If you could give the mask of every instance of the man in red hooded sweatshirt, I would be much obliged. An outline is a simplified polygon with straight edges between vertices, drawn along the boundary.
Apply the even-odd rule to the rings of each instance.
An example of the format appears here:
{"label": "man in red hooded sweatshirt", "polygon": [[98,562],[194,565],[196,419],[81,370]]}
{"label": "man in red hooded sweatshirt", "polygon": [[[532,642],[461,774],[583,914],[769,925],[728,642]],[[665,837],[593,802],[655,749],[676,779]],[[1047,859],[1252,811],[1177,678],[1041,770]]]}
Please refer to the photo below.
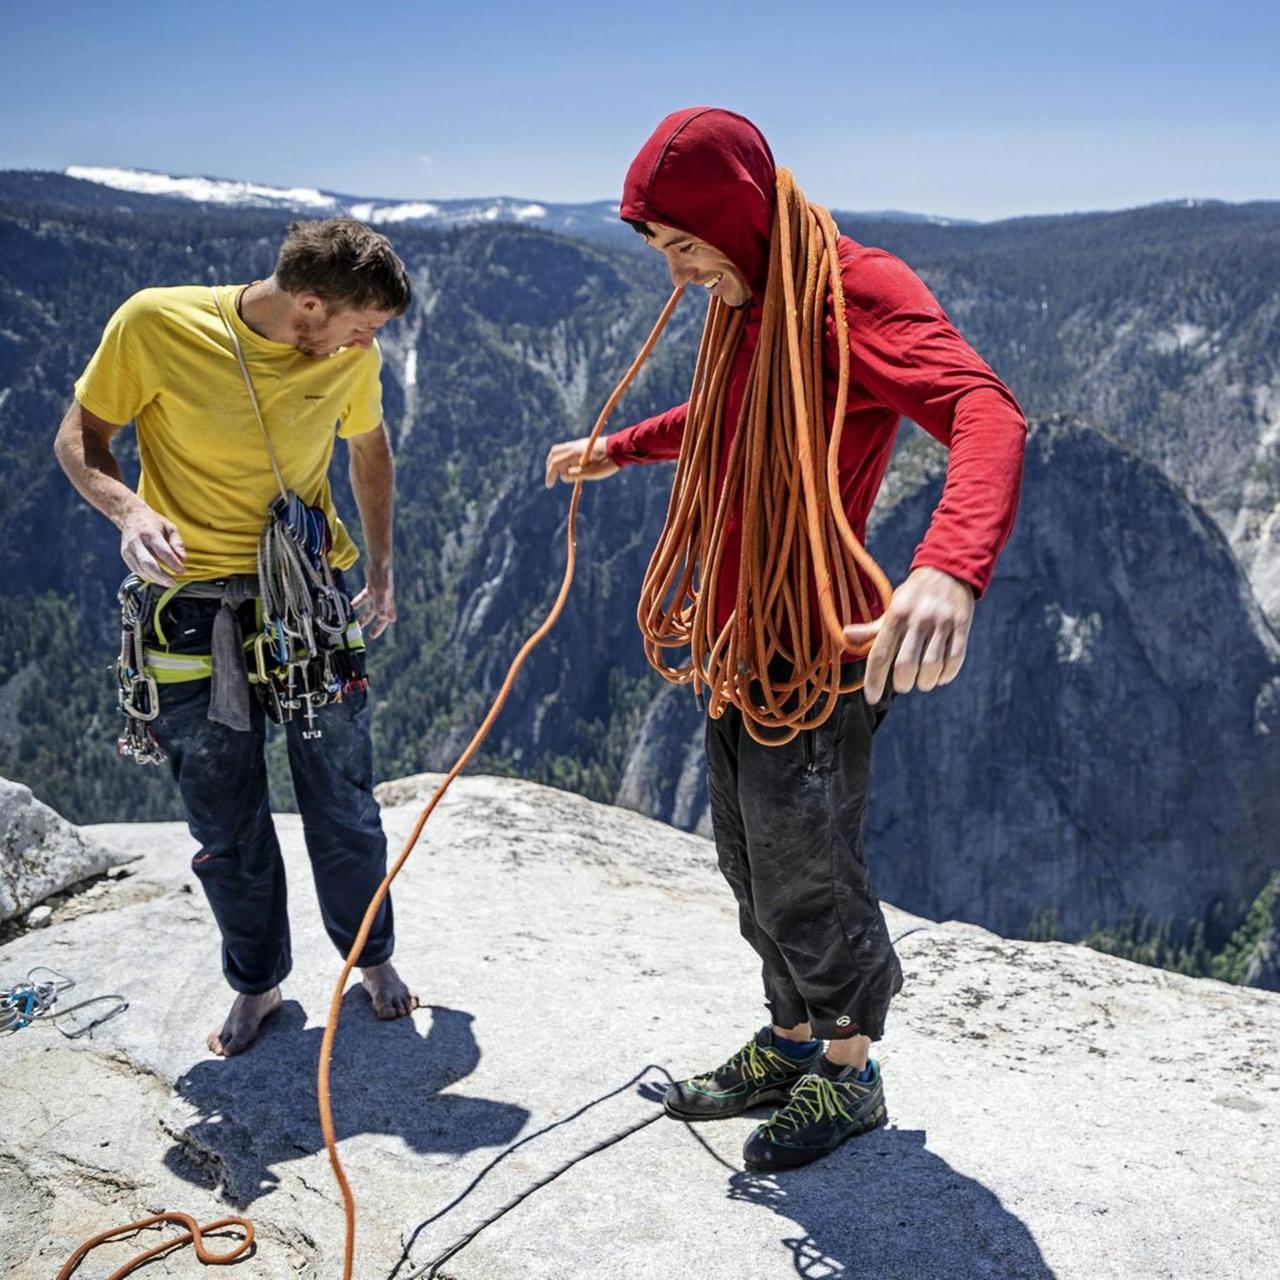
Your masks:
{"label": "man in red hooded sweatshirt", "polygon": [[[1014,396],[958,333],[924,283],[900,259],[840,236],[838,261],[848,327],[849,391],[837,470],[842,501],[853,532],[864,541],[867,518],[888,464],[898,423],[905,416],[950,448],[944,491],[907,575],[879,620],[845,628],[850,643],[869,649],[863,692],[844,695],[826,722],[781,746],[764,746],[747,733],[736,705],[706,724],[708,787],[719,866],[737,897],[742,934],[760,956],[770,1022],[720,1066],[670,1087],[667,1112],[686,1121],[734,1116],[765,1102],[780,1105],[748,1138],[743,1156],[751,1168],[776,1169],[807,1163],[886,1119],[881,1071],[869,1052],[903,979],[878,900],[870,887],[861,842],[872,739],[893,692],[929,691],[956,678],[964,659],[976,599],[985,589],[1015,520],[1026,424]],[[699,284],[732,308],[746,308],[746,331],[730,372],[722,425],[725,455],[737,424],[760,326],[775,202],[775,166],[768,144],[751,122],[721,109],[691,107],[664,119],[628,170],[619,214],[666,257],[673,284]],[[547,455],[546,482],[602,479],[626,465],[674,459],[680,454],[687,404],[601,439],[585,465],[580,465],[585,439],[556,444]],[[742,538],[732,531],[718,581],[717,620],[722,626],[732,613]],[[826,316],[822,385],[828,419],[832,416],[838,353],[835,324]]]}

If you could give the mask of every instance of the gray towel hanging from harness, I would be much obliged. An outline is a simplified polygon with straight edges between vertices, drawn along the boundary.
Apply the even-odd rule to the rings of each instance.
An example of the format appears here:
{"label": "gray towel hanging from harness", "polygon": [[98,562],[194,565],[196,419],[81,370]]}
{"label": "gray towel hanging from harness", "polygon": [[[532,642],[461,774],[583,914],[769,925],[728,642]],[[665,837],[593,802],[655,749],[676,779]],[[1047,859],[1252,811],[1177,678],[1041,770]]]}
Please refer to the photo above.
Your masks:
{"label": "gray towel hanging from harness", "polygon": [[210,698],[207,719],[245,733],[251,729],[249,679],[244,650],[244,639],[237,609],[259,596],[259,585],[256,575],[236,575],[223,580],[185,583],[180,589],[181,594],[196,598],[219,600],[220,606],[213,625],[211,648],[212,670]]}

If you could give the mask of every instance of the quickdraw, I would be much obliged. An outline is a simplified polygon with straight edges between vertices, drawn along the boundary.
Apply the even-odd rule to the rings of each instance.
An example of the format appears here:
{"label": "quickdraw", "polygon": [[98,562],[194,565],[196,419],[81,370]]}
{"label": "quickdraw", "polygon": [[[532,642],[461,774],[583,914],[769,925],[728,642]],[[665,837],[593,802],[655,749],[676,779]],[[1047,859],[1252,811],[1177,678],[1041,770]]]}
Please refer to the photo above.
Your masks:
{"label": "quickdraw", "polygon": [[147,669],[145,639],[153,608],[152,594],[148,585],[135,574],[130,574],[123,580],[118,595],[121,612],[121,649],[115,666],[119,708],[125,718],[124,730],[117,743],[118,755],[134,759],[138,764],[162,764],[165,756],[149,725],[159,714],[159,696],[156,679]]}
{"label": "quickdraw", "polygon": [[[363,665],[364,640],[360,626],[352,617],[347,597],[330,577],[324,591],[316,594],[317,606],[299,603],[292,568],[287,583],[268,577],[273,589],[260,589],[256,628],[244,642],[248,679],[267,715],[276,723],[286,723],[299,713],[306,721],[303,737],[321,738],[317,710],[367,686]],[[166,607],[182,592],[202,597],[217,595],[217,583],[187,583],[160,592],[131,574],[120,587],[122,648],[116,666],[119,706],[126,723],[118,744],[119,753],[143,763],[161,763],[165,757],[150,725],[160,711],[160,687],[211,677],[213,670],[212,654],[171,651],[165,623]],[[282,562],[279,553],[263,560],[276,568]],[[268,600],[277,608],[276,616],[267,616]]]}

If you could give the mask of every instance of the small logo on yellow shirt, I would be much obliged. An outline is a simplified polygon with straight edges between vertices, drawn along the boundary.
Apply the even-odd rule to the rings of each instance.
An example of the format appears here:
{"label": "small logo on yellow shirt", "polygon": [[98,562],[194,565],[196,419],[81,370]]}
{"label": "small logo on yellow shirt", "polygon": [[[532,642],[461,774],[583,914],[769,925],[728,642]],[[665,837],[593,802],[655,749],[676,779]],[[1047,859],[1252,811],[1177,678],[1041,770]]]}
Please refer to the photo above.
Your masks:
{"label": "small logo on yellow shirt", "polygon": [[303,397],[308,400],[313,400],[317,401],[324,400],[326,397],[320,394],[307,394]]}

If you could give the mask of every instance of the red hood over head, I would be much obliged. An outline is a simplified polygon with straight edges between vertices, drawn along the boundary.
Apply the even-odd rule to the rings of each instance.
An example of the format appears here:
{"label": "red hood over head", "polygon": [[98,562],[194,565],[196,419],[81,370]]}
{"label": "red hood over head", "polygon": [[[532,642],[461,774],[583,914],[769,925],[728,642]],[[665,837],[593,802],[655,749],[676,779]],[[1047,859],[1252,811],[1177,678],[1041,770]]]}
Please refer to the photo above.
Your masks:
{"label": "red hood over head", "polygon": [[775,203],[775,165],[770,149],[760,130],[742,116],[719,108],[693,107],[669,114],[658,126],[630,165],[624,184],[619,216],[625,220],[655,222],[689,232],[726,255],[737,266],[756,295],[763,297]]}

